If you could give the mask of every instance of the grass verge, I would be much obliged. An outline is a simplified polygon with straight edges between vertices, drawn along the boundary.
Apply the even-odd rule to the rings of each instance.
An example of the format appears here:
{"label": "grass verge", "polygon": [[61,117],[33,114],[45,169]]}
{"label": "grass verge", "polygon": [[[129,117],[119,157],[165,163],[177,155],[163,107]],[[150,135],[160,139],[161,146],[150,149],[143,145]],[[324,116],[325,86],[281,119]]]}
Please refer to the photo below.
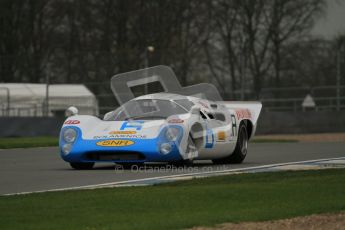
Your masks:
{"label": "grass verge", "polygon": [[[22,148],[41,147],[58,146],[58,138],[56,137],[11,137],[7,138],[0,138],[0,149]],[[297,140],[289,139],[282,139],[260,138],[254,138],[252,142],[255,143],[264,143],[273,142],[271,143],[277,142],[298,142]]]}
{"label": "grass verge", "polygon": [[260,221],[285,218],[304,215],[345,210],[345,169],[330,169],[332,170],[246,174],[199,179],[147,187],[134,187],[46,193],[5,197],[0,197],[0,229],[139,229],[165,229],[188,228],[193,226],[210,225],[227,222]]}
{"label": "grass verge", "polygon": [[56,137],[11,137],[9,138],[0,138],[0,149],[20,148],[40,147],[57,146],[58,146],[58,138]]}

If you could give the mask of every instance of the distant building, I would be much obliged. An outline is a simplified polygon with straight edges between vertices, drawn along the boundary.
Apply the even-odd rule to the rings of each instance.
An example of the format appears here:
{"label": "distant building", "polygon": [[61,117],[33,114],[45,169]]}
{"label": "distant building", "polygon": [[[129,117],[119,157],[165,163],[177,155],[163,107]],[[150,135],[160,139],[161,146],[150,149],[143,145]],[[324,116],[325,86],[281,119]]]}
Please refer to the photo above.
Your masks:
{"label": "distant building", "polygon": [[[0,83],[0,116],[43,116],[46,108],[46,85],[44,84],[9,83]],[[63,113],[69,106],[76,106],[81,114],[93,115],[98,116],[99,112],[98,103],[95,95],[82,84],[58,84],[49,86],[49,97],[48,116],[52,116]]]}

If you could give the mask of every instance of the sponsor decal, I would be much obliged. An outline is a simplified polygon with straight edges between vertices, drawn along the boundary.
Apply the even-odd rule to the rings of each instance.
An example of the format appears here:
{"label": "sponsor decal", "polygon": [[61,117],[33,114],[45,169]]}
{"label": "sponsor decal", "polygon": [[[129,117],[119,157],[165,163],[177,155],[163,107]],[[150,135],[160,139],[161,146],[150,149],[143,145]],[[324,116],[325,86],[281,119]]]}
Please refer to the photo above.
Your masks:
{"label": "sponsor decal", "polygon": [[197,102],[205,108],[209,108],[207,104],[201,101],[199,101]]}
{"label": "sponsor decal", "polygon": [[93,139],[101,139],[118,138],[125,138],[142,139],[146,139],[147,137],[146,135],[142,134],[111,134],[109,135],[93,136]]}
{"label": "sponsor decal", "polygon": [[237,128],[235,115],[233,114],[231,114],[232,128],[232,135],[234,138],[237,134],[236,135],[237,131],[236,133]]}
{"label": "sponsor decal", "polygon": [[124,140],[112,139],[114,140],[109,140],[101,141],[96,143],[97,146],[110,147],[117,147],[133,145],[136,142],[134,142],[130,140]]}
{"label": "sponsor decal", "polygon": [[238,120],[245,119],[251,119],[251,114],[249,110],[247,109],[238,109],[236,110],[235,110],[237,117]]}
{"label": "sponsor decal", "polygon": [[138,132],[134,131],[112,131],[108,133],[110,134],[121,135],[122,134],[127,135],[131,134],[135,134]]}
{"label": "sponsor decal", "polygon": [[142,129],[142,124],[145,122],[143,121],[127,121],[123,123],[120,129],[120,130],[133,129],[137,130],[137,131]]}
{"label": "sponsor decal", "polygon": [[182,123],[185,121],[181,119],[172,119],[167,122],[169,123]]}
{"label": "sponsor decal", "polygon": [[225,131],[220,131],[217,133],[217,137],[218,141],[221,141],[222,142],[226,140],[226,135]]}
{"label": "sponsor decal", "polygon": [[80,121],[78,120],[68,120],[63,124],[80,124]]}
{"label": "sponsor decal", "polygon": [[214,142],[214,135],[212,129],[207,129],[206,132],[206,141],[205,148],[213,148]]}

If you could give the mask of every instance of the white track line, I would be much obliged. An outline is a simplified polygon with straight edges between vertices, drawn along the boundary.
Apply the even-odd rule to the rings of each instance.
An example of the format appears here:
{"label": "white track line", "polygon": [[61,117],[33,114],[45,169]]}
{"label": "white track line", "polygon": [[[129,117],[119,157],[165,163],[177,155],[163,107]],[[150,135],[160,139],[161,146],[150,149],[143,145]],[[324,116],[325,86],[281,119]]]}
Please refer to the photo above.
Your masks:
{"label": "white track line", "polygon": [[125,185],[125,184],[142,182],[154,180],[167,179],[177,178],[182,177],[194,176],[193,178],[200,176],[205,176],[214,174],[215,176],[224,174],[229,173],[262,169],[272,168],[282,166],[300,164],[309,163],[313,163],[325,161],[338,160],[345,160],[345,157],[339,157],[337,158],[328,158],[312,160],[283,163],[279,163],[259,166],[249,167],[244,168],[230,169],[215,171],[200,172],[194,173],[180,174],[165,176],[154,177],[139,179],[123,181],[98,184],[72,187],[54,189],[42,190],[26,192],[14,193],[4,194],[0,195],[1,196],[23,195],[28,194],[36,193],[51,192],[65,191],[76,190],[93,189],[100,188],[108,188],[116,186]]}

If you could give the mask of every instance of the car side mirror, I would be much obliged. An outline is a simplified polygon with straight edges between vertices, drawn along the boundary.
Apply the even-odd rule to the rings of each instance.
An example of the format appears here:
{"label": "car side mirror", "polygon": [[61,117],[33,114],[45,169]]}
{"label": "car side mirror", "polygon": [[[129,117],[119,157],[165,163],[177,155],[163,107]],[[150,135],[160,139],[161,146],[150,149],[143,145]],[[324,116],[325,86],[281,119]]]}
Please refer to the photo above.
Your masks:
{"label": "car side mirror", "polygon": [[191,109],[191,114],[198,115],[200,115],[200,108],[197,106],[193,106]]}
{"label": "car side mirror", "polygon": [[66,117],[70,117],[73,116],[78,115],[78,109],[76,107],[72,106],[70,107],[65,111],[65,115]]}

